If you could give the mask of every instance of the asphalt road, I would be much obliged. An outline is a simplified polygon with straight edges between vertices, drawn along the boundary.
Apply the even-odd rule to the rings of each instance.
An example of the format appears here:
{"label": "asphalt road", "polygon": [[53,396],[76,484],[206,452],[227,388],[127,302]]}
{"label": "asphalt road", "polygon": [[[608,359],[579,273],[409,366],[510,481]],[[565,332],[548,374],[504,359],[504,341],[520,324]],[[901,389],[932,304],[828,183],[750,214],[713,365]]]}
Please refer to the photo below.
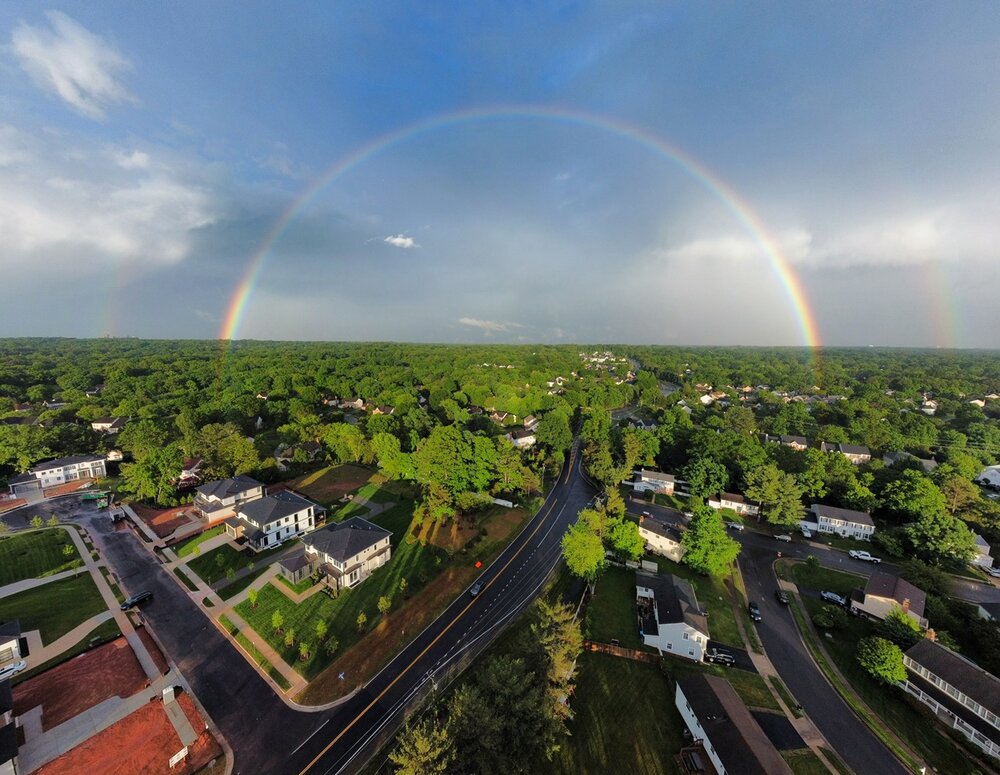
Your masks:
{"label": "asphalt road", "polygon": [[152,601],[142,607],[142,612],[235,754],[234,775],[307,772],[318,774],[357,771],[364,763],[372,738],[400,723],[407,702],[467,650],[485,648],[507,622],[530,605],[561,558],[561,535],[597,492],[583,478],[579,453],[575,449],[565,470],[549,494],[542,509],[480,577],[485,586],[476,598],[464,593],[361,691],[347,702],[329,711],[301,712],[288,707],[191,600],[186,592],[151,556],[140,537],[129,529],[115,530],[106,512],[72,497],[43,502],[4,517],[11,527],[22,527],[36,513],[45,518],[52,514],[84,524],[128,594],[147,589],[154,593]]}

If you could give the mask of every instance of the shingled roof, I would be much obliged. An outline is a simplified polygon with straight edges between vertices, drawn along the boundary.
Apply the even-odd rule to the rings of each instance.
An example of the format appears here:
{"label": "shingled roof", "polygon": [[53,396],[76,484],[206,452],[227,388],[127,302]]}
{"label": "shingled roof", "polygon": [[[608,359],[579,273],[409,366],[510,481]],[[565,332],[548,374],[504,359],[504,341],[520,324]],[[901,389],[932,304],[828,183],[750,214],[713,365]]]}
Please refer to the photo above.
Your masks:
{"label": "shingled roof", "polygon": [[328,556],[335,561],[343,563],[382,540],[392,535],[392,533],[360,517],[353,517],[342,522],[329,525],[304,537],[303,543]]}
{"label": "shingled roof", "polygon": [[925,592],[902,578],[880,571],[873,571],[865,587],[864,594],[895,600],[901,607],[907,599],[909,603],[909,609],[923,620],[927,596]]}
{"label": "shingled roof", "polygon": [[671,575],[651,574],[639,572],[636,575],[636,586],[652,590],[656,606],[658,624],[685,623],[700,632],[708,634],[707,617],[700,611],[693,588],[690,583],[683,579]]}
{"label": "shingled roof", "polygon": [[303,497],[288,491],[280,491],[271,495],[244,504],[238,508],[239,515],[262,527],[299,512],[315,504]]}
{"label": "shingled roof", "polygon": [[219,481],[209,482],[197,488],[196,492],[205,497],[214,497],[221,500],[231,496],[263,486],[261,483],[248,476],[242,475]]}

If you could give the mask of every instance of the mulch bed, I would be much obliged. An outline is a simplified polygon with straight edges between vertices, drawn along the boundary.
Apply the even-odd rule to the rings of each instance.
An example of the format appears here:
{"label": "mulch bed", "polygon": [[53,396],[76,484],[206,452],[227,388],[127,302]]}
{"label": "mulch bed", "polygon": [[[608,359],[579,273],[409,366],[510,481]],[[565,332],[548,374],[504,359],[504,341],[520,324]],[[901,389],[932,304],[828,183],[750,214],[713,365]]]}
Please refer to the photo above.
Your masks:
{"label": "mulch bed", "polygon": [[14,711],[18,715],[41,704],[43,711],[42,720],[44,729],[48,730],[111,697],[128,697],[145,687],[147,683],[146,675],[125,638],[120,638],[86,652],[23,682],[14,689]]}
{"label": "mulch bed", "polygon": [[165,657],[155,641],[149,633],[146,627],[144,626],[137,629],[137,635],[145,646],[158,670],[163,675],[169,671],[169,666]]}
{"label": "mulch bed", "polygon": [[130,506],[137,516],[149,526],[160,539],[170,535],[178,528],[188,524],[196,519],[192,516],[188,516],[189,512],[193,510],[192,506],[182,506],[164,510],[156,510],[133,502]]}

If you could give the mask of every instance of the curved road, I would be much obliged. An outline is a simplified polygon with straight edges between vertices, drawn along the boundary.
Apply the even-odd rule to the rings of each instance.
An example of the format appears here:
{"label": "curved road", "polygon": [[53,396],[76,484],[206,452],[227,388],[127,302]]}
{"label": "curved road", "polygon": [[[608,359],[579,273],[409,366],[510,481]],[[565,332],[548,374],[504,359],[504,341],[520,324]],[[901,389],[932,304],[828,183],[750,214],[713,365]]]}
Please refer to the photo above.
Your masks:
{"label": "curved road", "polygon": [[30,512],[4,515],[12,528],[36,513],[84,523],[127,593],[150,589],[155,598],[141,610],[235,754],[234,775],[273,773],[336,773],[357,771],[364,764],[371,740],[396,728],[411,698],[431,684],[467,650],[485,648],[507,622],[533,602],[561,556],[561,536],[596,493],[582,475],[579,451],[575,445],[563,472],[538,513],[480,577],[485,586],[477,598],[462,594],[355,696],[334,709],[305,713],[288,707],[161,566],[132,531],[115,531],[106,514],[71,497],[31,505]]}

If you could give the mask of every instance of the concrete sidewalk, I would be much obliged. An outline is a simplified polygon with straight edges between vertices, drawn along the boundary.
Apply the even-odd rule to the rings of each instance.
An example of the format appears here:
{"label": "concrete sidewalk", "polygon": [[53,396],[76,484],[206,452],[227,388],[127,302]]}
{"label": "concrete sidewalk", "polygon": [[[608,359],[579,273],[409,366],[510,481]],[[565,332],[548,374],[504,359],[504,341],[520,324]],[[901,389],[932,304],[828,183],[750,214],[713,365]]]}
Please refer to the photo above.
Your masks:
{"label": "concrete sidewalk", "polygon": [[[290,666],[284,660],[245,620],[231,608],[227,608],[223,613],[239,630],[242,635],[254,645],[267,660],[290,684],[289,689],[283,690],[275,684],[276,690],[279,694],[295,695],[304,690],[308,682]],[[261,670],[259,665],[248,655],[250,663],[256,666],[264,677],[273,684],[273,679]],[[243,651],[243,647],[230,636],[236,646]]]}
{"label": "concrete sidewalk", "polygon": [[29,666],[34,667],[56,657],[76,645],[98,626],[114,617],[113,611],[104,611],[82,623],[50,644],[43,644],[38,630],[27,631],[22,635],[27,638],[29,651]]}
{"label": "concrete sidewalk", "polygon": [[82,566],[48,576],[36,578],[25,579],[0,587],[0,599],[1,599],[51,583],[76,576],[88,570],[85,564]]}

